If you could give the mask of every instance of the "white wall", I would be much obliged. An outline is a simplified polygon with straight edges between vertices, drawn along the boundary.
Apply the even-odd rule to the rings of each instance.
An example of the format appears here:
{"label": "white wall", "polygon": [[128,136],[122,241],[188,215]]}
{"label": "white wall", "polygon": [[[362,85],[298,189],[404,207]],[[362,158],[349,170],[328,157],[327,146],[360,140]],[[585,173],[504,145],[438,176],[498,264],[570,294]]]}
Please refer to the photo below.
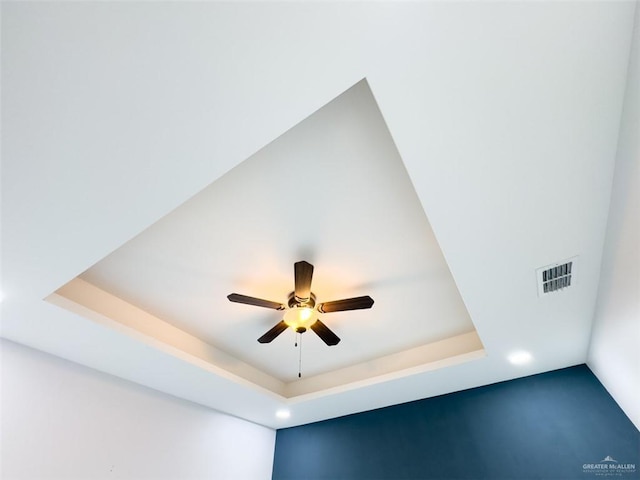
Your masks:
{"label": "white wall", "polygon": [[24,479],[83,479],[155,479],[246,479],[255,480],[271,478],[275,436],[275,431],[152,390],[5,340],[1,340],[2,366],[2,419],[1,478],[5,480]]}
{"label": "white wall", "polygon": [[640,134],[639,111],[640,98],[639,93],[640,78],[638,57],[640,53],[640,8],[636,7],[635,27],[624,109],[620,127],[620,133],[614,179],[597,306],[588,358],[588,365],[633,422],[640,430],[640,195],[640,155],[639,140]]}

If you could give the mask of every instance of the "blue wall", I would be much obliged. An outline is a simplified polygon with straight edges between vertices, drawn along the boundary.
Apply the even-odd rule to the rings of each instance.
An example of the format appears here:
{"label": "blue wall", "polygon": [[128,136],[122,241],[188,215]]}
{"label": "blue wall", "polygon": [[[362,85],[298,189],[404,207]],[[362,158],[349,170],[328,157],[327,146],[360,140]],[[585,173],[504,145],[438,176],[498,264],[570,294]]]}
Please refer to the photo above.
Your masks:
{"label": "blue wall", "polygon": [[273,480],[332,479],[372,480],[377,479],[492,479],[565,479],[600,480],[593,470],[583,471],[584,464],[597,464],[609,455],[621,464],[635,464],[636,472],[608,478],[640,478],[640,434],[588,368],[582,365],[529,377],[293,428],[277,430]]}

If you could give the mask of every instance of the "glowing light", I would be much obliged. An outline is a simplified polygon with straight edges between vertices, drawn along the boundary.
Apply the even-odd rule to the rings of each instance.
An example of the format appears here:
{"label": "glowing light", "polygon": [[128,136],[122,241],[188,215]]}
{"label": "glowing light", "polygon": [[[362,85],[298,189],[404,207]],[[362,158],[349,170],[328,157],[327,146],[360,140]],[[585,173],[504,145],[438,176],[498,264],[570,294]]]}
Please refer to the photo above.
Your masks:
{"label": "glowing light", "polygon": [[276,417],[280,419],[286,419],[290,418],[291,415],[289,410],[283,409],[276,411]]}
{"label": "glowing light", "polygon": [[313,309],[308,307],[293,307],[286,312],[284,316],[284,322],[290,327],[295,330],[298,328],[307,328],[315,320],[313,314]]}
{"label": "glowing light", "polygon": [[524,365],[530,363],[533,359],[532,355],[526,351],[517,351],[512,353],[507,357],[510,362],[515,365]]}

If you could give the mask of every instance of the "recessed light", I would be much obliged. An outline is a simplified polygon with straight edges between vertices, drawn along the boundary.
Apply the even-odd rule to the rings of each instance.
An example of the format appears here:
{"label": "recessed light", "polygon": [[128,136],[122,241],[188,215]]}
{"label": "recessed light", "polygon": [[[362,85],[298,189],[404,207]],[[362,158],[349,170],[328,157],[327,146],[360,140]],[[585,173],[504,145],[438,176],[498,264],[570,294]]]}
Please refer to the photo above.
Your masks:
{"label": "recessed light", "polygon": [[276,412],[276,417],[280,419],[286,419],[290,418],[290,411],[285,409],[281,409]]}
{"label": "recessed light", "polygon": [[533,358],[529,352],[525,351],[517,351],[512,353],[507,357],[510,362],[515,365],[523,365],[527,364],[531,362]]}

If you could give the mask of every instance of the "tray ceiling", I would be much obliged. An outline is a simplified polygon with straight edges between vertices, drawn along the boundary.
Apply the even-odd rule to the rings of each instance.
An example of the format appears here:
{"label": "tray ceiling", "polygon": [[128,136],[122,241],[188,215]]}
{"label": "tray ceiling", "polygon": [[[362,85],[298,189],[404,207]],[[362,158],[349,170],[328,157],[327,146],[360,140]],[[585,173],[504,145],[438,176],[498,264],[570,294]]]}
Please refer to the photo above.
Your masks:
{"label": "tray ceiling", "polygon": [[[406,375],[418,368],[433,369],[436,360],[441,367],[483,355],[480,341],[408,175],[366,81],[362,80],[132,239],[59,290],[52,300],[80,312],[89,310],[158,339],[158,325],[177,328],[174,335],[195,337],[186,354],[205,348],[213,365],[288,397],[377,378]],[[293,262],[304,259],[317,264],[312,286],[319,302],[370,294],[376,301],[372,310],[339,312],[321,315],[322,320],[343,339],[337,346],[329,347],[311,332],[303,336],[300,348],[295,348],[295,333],[290,330],[270,344],[258,344],[256,339],[282,319],[282,312],[230,303],[225,296],[235,291],[284,303],[293,288]],[[300,357],[303,363],[304,380],[297,377]]]}

